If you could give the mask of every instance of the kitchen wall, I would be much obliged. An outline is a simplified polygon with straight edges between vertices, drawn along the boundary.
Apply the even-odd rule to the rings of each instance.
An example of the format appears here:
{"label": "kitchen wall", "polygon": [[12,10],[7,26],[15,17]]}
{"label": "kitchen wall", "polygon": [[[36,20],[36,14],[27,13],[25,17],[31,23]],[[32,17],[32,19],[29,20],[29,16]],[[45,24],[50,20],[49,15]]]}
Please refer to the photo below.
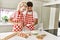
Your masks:
{"label": "kitchen wall", "polygon": [[59,14],[59,22],[60,20],[60,12]]}
{"label": "kitchen wall", "polygon": [[[42,21],[44,25],[43,26],[44,29],[49,29],[49,25],[50,15],[50,7],[43,7],[42,5],[42,17]],[[51,0],[43,0],[42,3],[43,6],[43,4],[49,2]]]}
{"label": "kitchen wall", "polygon": [[0,0],[0,5],[1,3],[0,7],[5,8],[15,8],[15,10],[18,4],[21,0]]}
{"label": "kitchen wall", "polygon": [[[15,10],[18,4],[20,1],[23,1],[23,0],[0,0],[0,7],[2,7],[2,8],[14,8]],[[24,0],[24,1],[29,1],[29,0]],[[31,1],[31,0],[30,1]]]}

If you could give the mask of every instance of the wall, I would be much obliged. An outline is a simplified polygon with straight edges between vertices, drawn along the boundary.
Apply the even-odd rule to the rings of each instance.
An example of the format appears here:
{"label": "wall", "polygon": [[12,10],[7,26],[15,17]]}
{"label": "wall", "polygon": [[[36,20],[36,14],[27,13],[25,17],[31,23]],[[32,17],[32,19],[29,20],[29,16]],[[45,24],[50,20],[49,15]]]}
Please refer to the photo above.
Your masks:
{"label": "wall", "polygon": [[59,22],[60,20],[60,12],[59,14]]}
{"label": "wall", "polygon": [[[17,6],[20,1],[24,1],[22,0],[0,0],[0,7],[5,8],[12,8],[16,9]],[[27,1],[28,0],[26,0],[26,1]]]}
{"label": "wall", "polygon": [[5,8],[12,8],[16,9],[17,6],[20,1],[33,1],[31,0],[0,0],[0,7]]}
{"label": "wall", "polygon": [[[48,0],[49,1],[43,0],[34,0],[34,5],[35,3],[34,7],[34,11],[35,9],[38,13],[39,20],[39,24],[40,26],[38,27],[42,26],[40,24],[43,23],[43,28],[45,29],[49,29],[49,25],[50,13],[50,8],[48,7],[44,7],[43,6],[42,7],[43,3],[50,1]],[[37,4],[38,4],[38,5],[37,6]]]}
{"label": "wall", "polygon": [[[42,6],[42,16],[43,28],[45,29],[49,29],[49,25],[50,15],[50,7],[44,7]],[[49,0],[45,1],[47,0],[43,0],[42,3],[42,5],[45,3],[51,1]]]}

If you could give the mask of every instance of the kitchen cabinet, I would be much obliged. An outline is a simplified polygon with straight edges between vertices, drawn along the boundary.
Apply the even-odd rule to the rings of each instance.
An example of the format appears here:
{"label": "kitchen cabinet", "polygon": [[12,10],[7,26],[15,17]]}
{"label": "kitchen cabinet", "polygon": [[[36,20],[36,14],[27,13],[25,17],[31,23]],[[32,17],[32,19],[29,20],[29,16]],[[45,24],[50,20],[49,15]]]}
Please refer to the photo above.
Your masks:
{"label": "kitchen cabinet", "polygon": [[49,29],[54,28],[52,29],[57,29],[58,28],[58,24],[59,20],[58,22],[59,18],[59,14],[60,8],[59,10],[60,6],[60,1],[58,0],[54,1],[52,1],[44,4],[41,6],[46,7],[50,7],[51,9],[50,16],[49,25]]}

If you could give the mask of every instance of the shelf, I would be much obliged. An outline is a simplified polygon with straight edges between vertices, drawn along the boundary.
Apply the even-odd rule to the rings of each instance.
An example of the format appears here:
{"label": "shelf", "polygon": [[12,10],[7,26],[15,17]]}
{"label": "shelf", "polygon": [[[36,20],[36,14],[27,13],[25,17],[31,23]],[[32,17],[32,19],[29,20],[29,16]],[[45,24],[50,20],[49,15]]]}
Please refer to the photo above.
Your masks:
{"label": "shelf", "polygon": [[5,22],[7,23],[0,22],[0,25],[14,25],[11,23]]}
{"label": "shelf", "polygon": [[55,2],[51,2],[43,4],[44,7],[57,7],[57,9],[60,5],[60,1],[53,1]]}

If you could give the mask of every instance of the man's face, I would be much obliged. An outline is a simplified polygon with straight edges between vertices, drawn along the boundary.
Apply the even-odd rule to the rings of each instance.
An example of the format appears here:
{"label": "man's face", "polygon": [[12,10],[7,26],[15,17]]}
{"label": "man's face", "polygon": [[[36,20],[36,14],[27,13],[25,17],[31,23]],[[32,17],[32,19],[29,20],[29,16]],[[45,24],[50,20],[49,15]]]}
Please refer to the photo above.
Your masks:
{"label": "man's face", "polygon": [[32,11],[32,7],[27,7],[28,11]]}

